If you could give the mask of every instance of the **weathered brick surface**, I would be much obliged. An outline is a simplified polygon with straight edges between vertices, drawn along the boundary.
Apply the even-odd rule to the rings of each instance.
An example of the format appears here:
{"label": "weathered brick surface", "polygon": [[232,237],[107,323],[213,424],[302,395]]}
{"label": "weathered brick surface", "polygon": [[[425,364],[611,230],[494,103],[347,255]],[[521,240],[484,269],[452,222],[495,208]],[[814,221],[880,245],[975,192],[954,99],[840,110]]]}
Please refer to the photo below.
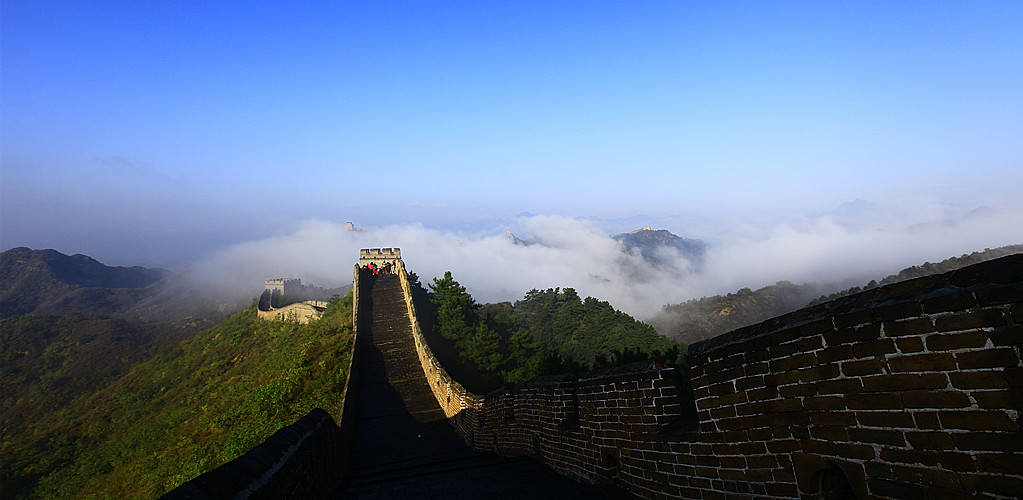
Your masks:
{"label": "weathered brick surface", "polygon": [[1019,417],[1023,404],[1023,365],[1020,360],[1022,308],[1019,303],[1023,269],[1023,254],[970,268],[879,288],[769,320],[691,346],[687,357],[694,404],[687,403],[681,369],[647,362],[584,374],[575,379],[565,376],[536,379],[483,396],[473,395],[449,378],[424,346],[419,355],[439,401],[466,442],[503,455],[532,455],[558,472],[590,483],[615,483],[633,495],[648,498],[796,498],[813,496],[822,473],[844,474],[857,498],[963,498],[975,495],[1011,498],[1023,489],[1023,441]]}

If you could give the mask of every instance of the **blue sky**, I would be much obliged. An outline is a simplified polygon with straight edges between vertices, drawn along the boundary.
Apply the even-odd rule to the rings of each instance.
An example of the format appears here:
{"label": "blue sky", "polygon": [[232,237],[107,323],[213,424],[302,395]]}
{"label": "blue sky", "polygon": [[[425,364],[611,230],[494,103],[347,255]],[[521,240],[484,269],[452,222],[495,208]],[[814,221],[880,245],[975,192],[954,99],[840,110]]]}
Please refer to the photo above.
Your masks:
{"label": "blue sky", "polygon": [[[986,206],[1019,215],[1023,173],[1023,6],[1020,2],[690,2],[443,2],[55,2],[41,1],[0,3],[1,244],[86,253],[111,264],[186,267],[189,260],[314,219],[373,227],[406,224],[465,231],[495,229],[521,212],[602,221],[611,233],[644,218],[685,236],[716,238],[707,227],[819,215],[858,198],[915,214],[933,214],[921,204],[955,216]],[[963,246],[990,245],[979,237]]]}

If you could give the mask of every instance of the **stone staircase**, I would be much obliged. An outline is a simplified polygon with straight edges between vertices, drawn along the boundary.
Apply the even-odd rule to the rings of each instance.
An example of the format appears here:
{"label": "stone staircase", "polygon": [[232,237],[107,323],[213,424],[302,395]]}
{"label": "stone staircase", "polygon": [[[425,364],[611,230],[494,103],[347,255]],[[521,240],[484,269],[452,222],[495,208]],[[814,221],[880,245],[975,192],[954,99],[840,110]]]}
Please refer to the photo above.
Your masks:
{"label": "stone staircase", "polygon": [[364,278],[359,307],[360,362],[353,443],[349,444],[354,459],[338,493],[338,498],[418,498],[543,498],[553,496],[560,498],[607,498],[606,492],[597,487],[581,485],[558,475],[529,458],[500,457],[475,451],[466,446],[455,433],[429,388],[416,352],[409,318],[398,279],[394,274]]}

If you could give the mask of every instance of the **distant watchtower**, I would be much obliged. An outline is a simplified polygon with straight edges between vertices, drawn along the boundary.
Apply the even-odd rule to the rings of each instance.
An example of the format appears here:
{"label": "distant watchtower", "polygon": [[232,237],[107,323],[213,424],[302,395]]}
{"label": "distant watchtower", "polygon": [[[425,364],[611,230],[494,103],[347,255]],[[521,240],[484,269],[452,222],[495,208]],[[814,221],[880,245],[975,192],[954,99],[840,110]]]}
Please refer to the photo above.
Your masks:
{"label": "distant watchtower", "polygon": [[383,264],[401,260],[401,255],[400,248],[374,248],[370,249],[360,249],[360,259],[359,263],[360,267],[373,263],[375,267],[383,266]]}
{"label": "distant watchtower", "polygon": [[265,289],[281,296],[287,295],[288,288],[293,290],[301,286],[301,280],[296,278],[279,278],[277,279],[265,280]]}

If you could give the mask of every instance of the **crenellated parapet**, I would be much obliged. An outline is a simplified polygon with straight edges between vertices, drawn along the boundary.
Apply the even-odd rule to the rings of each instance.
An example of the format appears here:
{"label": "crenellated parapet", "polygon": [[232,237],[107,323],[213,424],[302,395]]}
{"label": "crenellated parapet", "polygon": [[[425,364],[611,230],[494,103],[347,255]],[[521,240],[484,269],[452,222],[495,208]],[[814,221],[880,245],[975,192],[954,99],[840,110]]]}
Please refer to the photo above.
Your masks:
{"label": "crenellated parapet", "polygon": [[395,263],[401,260],[401,253],[400,248],[371,248],[360,250],[360,254],[359,267],[368,266],[371,262],[377,268],[389,263]]}

